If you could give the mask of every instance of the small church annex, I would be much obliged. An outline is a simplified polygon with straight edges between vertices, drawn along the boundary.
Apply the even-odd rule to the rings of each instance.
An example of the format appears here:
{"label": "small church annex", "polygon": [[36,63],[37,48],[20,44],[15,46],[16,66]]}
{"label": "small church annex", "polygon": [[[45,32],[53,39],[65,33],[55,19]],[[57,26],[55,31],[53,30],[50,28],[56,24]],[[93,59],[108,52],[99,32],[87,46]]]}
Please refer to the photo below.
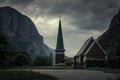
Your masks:
{"label": "small church annex", "polygon": [[[105,62],[107,57],[106,58],[106,53],[99,43],[92,37],[89,38],[89,39],[85,41],[85,42],[81,48],[74,57],[75,63],[74,67],[79,68],[84,68],[89,65],[87,65],[87,64],[89,60],[93,60],[91,61],[96,60],[96,61],[99,60],[103,62]],[[93,61],[92,63],[88,63],[91,64],[95,64]]]}

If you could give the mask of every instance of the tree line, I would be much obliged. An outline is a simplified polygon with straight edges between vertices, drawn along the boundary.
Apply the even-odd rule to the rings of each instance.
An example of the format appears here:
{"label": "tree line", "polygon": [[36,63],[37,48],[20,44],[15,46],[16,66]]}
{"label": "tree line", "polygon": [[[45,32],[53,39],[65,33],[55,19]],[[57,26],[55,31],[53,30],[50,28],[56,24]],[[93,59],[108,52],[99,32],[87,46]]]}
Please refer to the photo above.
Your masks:
{"label": "tree line", "polygon": [[9,43],[7,38],[8,38],[6,34],[2,33],[0,33],[0,67],[2,68],[9,67],[24,66],[45,66],[52,65],[52,56],[50,55],[47,56],[43,55],[37,55],[33,58],[26,52],[20,52],[10,49],[8,45]]}

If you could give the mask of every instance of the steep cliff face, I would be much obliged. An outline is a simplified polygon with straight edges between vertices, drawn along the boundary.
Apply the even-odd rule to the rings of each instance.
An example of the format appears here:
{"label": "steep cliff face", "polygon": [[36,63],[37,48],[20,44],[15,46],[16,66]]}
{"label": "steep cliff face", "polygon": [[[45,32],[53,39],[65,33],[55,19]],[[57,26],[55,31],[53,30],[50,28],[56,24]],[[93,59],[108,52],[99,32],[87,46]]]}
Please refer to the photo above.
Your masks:
{"label": "steep cliff face", "polygon": [[[27,52],[32,56],[34,56],[38,54],[48,54],[44,51],[48,51],[49,54],[50,52],[49,47],[46,46],[43,41],[43,37],[39,34],[34,24],[31,20],[31,19],[26,16],[22,14],[16,10],[10,7],[1,7],[0,10],[0,32],[1,32],[5,33],[8,37],[9,45],[10,48],[15,50],[18,51],[23,51]],[[44,49],[44,47],[46,47],[49,49]]]}
{"label": "steep cliff face", "polygon": [[106,51],[109,51],[109,49],[114,49],[115,46],[119,43],[120,43],[120,11],[114,16],[113,17],[110,24],[109,28],[104,34],[103,32],[103,36],[102,34],[98,39],[98,41]]}

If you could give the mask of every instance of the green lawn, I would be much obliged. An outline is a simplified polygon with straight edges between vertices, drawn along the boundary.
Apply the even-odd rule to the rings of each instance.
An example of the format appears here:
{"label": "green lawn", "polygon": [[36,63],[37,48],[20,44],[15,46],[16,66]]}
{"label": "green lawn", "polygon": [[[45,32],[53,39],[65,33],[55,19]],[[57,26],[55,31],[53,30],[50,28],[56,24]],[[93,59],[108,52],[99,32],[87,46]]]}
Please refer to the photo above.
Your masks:
{"label": "green lawn", "polygon": [[23,66],[21,67],[17,67],[7,68],[10,69],[74,69],[72,67],[68,66]]}
{"label": "green lawn", "polygon": [[116,69],[108,68],[88,68],[88,70],[98,70],[102,71],[106,73],[115,73],[120,74],[120,69]]}
{"label": "green lawn", "polygon": [[56,80],[58,79],[54,77],[49,75],[37,73],[28,71],[0,71],[0,80]]}
{"label": "green lawn", "polygon": [[111,78],[106,79],[108,80],[120,80],[120,77],[115,79]]}

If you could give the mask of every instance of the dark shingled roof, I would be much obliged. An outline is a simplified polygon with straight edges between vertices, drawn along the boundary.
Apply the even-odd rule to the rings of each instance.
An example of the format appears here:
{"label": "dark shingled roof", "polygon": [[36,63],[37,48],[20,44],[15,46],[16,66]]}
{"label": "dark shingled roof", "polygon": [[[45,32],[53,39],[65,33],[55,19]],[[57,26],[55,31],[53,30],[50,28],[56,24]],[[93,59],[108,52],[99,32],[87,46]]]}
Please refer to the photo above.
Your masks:
{"label": "dark shingled roof", "polygon": [[59,20],[59,26],[58,31],[57,42],[56,47],[56,51],[65,51],[64,47],[63,36],[62,31],[61,20]]}
{"label": "dark shingled roof", "polygon": [[89,39],[85,41],[85,42],[81,48],[75,56],[78,56],[85,53],[94,41],[93,37],[90,37]]}
{"label": "dark shingled roof", "polygon": [[[99,55],[100,56],[104,54],[104,55],[106,55],[106,53],[100,45],[96,40],[95,41],[93,37],[90,37],[88,40],[87,39],[79,51],[78,51],[78,53],[75,55],[75,57],[80,56],[80,55],[87,55],[89,53],[90,50],[94,52],[92,52],[92,55]],[[91,55],[90,53],[89,55]],[[103,53],[103,54],[100,53]],[[96,49],[95,48],[96,48]],[[92,50],[91,49],[92,49]],[[97,50],[96,50],[97,49]]]}

